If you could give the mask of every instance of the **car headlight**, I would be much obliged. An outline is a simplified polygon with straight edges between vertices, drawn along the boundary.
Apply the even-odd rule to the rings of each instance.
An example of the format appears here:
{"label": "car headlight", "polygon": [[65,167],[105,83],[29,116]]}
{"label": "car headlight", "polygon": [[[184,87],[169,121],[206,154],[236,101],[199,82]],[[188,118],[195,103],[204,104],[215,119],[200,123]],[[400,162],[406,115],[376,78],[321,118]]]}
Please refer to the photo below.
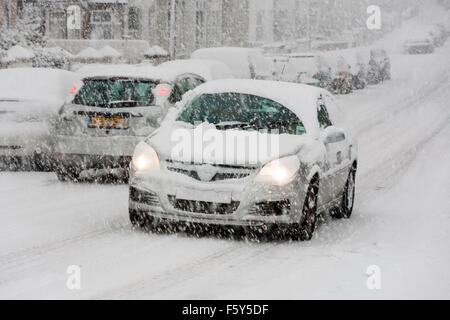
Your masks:
{"label": "car headlight", "polygon": [[274,183],[279,185],[283,185],[289,182],[295,175],[300,168],[300,164],[299,160],[296,155],[274,160],[270,162],[263,166],[256,179],[258,182]]}
{"label": "car headlight", "polygon": [[153,148],[144,142],[140,142],[136,147],[133,155],[132,162],[133,165],[137,171],[148,171],[158,169],[160,165],[160,161],[157,153],[154,148]]}

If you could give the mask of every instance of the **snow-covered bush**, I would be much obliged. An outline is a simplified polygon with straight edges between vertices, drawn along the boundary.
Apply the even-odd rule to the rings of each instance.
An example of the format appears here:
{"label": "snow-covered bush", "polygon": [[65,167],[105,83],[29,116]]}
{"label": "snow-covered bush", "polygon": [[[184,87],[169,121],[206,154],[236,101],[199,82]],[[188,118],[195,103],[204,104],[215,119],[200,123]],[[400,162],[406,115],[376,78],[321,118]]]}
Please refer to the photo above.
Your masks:
{"label": "snow-covered bush", "polygon": [[33,67],[42,68],[66,69],[70,69],[71,61],[73,56],[68,52],[61,48],[56,47],[52,48],[35,48],[34,53],[35,51],[35,57],[33,63]]}

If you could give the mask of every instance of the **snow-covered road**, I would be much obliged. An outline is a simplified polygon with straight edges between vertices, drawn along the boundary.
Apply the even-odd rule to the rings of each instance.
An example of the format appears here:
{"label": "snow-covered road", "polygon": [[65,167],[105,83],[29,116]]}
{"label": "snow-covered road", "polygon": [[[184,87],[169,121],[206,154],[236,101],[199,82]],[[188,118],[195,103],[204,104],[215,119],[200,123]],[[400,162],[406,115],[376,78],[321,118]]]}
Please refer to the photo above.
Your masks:
{"label": "snow-covered road", "polygon": [[[450,239],[450,106],[450,44],[429,56],[406,56],[398,54],[393,56],[393,81],[339,98],[341,104],[359,137],[360,155],[355,213],[349,221],[325,220],[311,242],[253,243],[213,238],[198,238],[181,235],[154,235],[132,231],[128,221],[127,186],[60,183],[52,173],[0,173],[0,299],[25,298],[184,298],[188,299],[247,298],[450,298],[450,252],[448,248]],[[72,265],[81,266],[81,290],[70,291],[67,287],[67,268]],[[366,270],[369,265],[378,265],[381,271],[381,290],[368,290]]]}

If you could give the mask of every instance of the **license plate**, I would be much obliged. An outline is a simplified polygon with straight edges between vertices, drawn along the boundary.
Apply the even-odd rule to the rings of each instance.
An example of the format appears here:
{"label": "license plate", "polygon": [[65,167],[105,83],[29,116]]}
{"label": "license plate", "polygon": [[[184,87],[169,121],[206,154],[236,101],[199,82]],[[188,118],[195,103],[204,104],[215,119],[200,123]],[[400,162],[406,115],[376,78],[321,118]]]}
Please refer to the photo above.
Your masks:
{"label": "license plate", "polygon": [[123,116],[109,116],[98,115],[94,116],[90,116],[89,119],[88,125],[90,128],[111,129],[127,129],[128,127],[128,118],[124,118]]}
{"label": "license plate", "polygon": [[231,203],[231,193],[223,192],[218,192],[207,190],[200,190],[202,191],[182,188],[178,188],[176,194],[177,199],[185,200],[198,201],[211,202],[228,204]]}

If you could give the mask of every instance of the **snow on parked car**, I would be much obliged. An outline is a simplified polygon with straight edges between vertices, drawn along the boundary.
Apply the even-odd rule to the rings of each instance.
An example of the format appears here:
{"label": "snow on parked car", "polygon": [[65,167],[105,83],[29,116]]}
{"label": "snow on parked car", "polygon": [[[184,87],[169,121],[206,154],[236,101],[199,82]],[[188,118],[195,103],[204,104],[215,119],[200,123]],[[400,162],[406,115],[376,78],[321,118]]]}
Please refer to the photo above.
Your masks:
{"label": "snow on parked car", "polygon": [[426,34],[418,35],[416,33],[415,37],[405,41],[403,48],[404,48],[404,52],[410,54],[432,54],[435,50],[435,46],[430,36]]}
{"label": "snow on parked car", "polygon": [[91,65],[79,69],[78,73],[83,80],[73,88],[73,95],[61,109],[59,118],[54,129],[56,138],[55,151],[57,163],[56,174],[60,180],[74,180],[95,175],[103,176],[109,173],[127,179],[128,168],[134,148],[139,141],[158,128],[168,109],[181,99],[184,93],[219,75],[208,69],[206,63],[200,68],[195,61],[188,64],[177,62],[165,67],[156,67],[145,65],[134,66],[130,65]]}
{"label": "snow on parked car", "polygon": [[78,79],[77,75],[68,71],[52,69],[28,68],[0,69],[0,153],[2,169],[27,169],[46,170],[51,169],[51,158],[52,141],[50,133],[50,120],[58,111],[73,85]]}
{"label": "snow on parked car", "polygon": [[255,228],[259,231],[276,228],[295,238],[307,240],[312,238],[319,212],[330,211],[336,217],[350,217],[352,212],[355,186],[355,174],[357,166],[357,144],[348,132],[332,96],[328,91],[310,86],[284,82],[244,80],[220,80],[206,83],[185,96],[180,104],[168,114],[161,127],[136,147],[133,157],[130,176],[129,215],[134,226],[156,230],[169,225],[180,226],[192,224],[229,226],[238,230]]}
{"label": "snow on parked car", "polygon": [[391,79],[391,64],[390,59],[385,49],[372,49],[370,52],[370,57],[368,70],[367,77],[368,84],[378,84],[381,82]]}
{"label": "snow on parked car", "polygon": [[192,59],[196,59],[219,60],[228,66],[232,72],[235,78],[250,79],[269,79],[270,77],[269,67],[265,60],[261,49],[251,48],[221,47],[215,48],[205,48],[194,51],[191,56]]}
{"label": "snow on parked car", "polygon": [[230,69],[227,65],[222,62],[217,60],[197,59],[188,59],[184,60],[175,60],[166,62],[161,64],[160,67],[166,69],[173,70],[179,73],[194,74],[201,77],[207,81],[217,80],[224,79],[230,79],[234,77]]}

